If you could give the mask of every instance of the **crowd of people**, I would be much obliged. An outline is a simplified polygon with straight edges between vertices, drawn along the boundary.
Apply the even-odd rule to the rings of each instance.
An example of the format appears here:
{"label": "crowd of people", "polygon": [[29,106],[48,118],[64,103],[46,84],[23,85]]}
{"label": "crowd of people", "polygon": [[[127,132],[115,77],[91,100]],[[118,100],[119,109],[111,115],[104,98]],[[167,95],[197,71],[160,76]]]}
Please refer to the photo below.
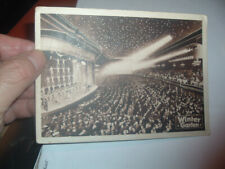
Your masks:
{"label": "crowd of people", "polygon": [[147,74],[147,76],[153,76],[157,78],[158,78],[175,82],[186,85],[195,86],[193,87],[203,88],[203,74],[201,70],[202,69],[192,70],[187,70],[183,69],[185,70],[178,70],[180,71],[174,70],[159,70],[153,71]]}
{"label": "crowd of people", "polygon": [[172,85],[163,81],[158,80],[154,78],[149,78],[132,75],[131,76],[125,75],[123,76],[119,76],[115,79],[110,79],[102,85],[100,85],[96,91],[82,100],[79,104],[75,104],[61,111],[53,113],[46,113],[42,114],[42,137],[49,137],[74,136],[114,135],[141,134],[150,133],[159,133],[176,131],[175,122],[175,116],[182,115],[204,114],[203,95],[194,91],[186,90],[178,86]]}

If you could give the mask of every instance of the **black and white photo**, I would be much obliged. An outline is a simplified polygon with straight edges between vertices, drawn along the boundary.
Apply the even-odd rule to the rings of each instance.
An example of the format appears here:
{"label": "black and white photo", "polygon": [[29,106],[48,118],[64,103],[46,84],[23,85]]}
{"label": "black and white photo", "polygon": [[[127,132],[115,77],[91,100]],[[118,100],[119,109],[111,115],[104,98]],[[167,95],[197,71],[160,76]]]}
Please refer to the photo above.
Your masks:
{"label": "black and white photo", "polygon": [[102,141],[131,140],[204,135],[209,134],[208,109],[207,62],[207,54],[206,50],[207,44],[207,17],[200,15],[163,13],[91,9],[63,8],[53,8],[41,7],[36,9],[36,26],[36,48],[41,50],[46,54],[47,63],[44,70],[36,81],[36,122],[37,142],[44,143],[87,142]]}

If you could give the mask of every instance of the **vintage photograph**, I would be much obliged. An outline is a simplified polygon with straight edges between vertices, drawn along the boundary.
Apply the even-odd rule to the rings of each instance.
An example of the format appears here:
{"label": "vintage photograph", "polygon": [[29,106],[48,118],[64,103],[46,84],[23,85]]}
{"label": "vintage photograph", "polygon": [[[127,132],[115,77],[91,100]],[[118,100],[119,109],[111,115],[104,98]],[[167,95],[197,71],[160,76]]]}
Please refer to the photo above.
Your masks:
{"label": "vintage photograph", "polygon": [[41,75],[36,81],[36,112],[37,141],[43,143],[109,141],[143,139],[205,135],[209,134],[208,115],[207,58],[206,47],[206,17],[201,15],[153,13],[149,12],[101,10],[94,9],[48,8],[43,7],[36,10],[36,48],[44,51],[47,61],[45,68]]}

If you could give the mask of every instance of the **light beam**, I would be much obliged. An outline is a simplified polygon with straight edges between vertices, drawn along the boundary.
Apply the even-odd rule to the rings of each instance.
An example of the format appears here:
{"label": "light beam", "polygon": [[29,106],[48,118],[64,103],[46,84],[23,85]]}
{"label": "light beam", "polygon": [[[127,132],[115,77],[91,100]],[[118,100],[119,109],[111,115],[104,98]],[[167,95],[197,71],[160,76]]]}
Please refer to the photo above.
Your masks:
{"label": "light beam", "polygon": [[[131,74],[136,70],[137,70],[136,66],[139,68],[137,69],[142,69],[142,66],[140,65],[146,65],[144,60],[146,59],[155,52],[168,43],[172,40],[172,36],[170,35],[168,35],[156,41],[150,45],[141,49],[136,52],[131,54],[131,55],[124,57],[117,58],[121,60],[108,64],[100,71],[100,76],[105,76],[123,74]],[[148,60],[147,63],[149,63]]]}
{"label": "light beam", "polygon": [[178,51],[172,52],[171,53],[158,57],[160,58],[151,59],[153,60],[139,62],[137,65],[132,66],[133,68],[133,72],[139,70],[149,68],[160,62],[165,61],[180,55],[187,53],[191,51],[190,49],[183,49]]}

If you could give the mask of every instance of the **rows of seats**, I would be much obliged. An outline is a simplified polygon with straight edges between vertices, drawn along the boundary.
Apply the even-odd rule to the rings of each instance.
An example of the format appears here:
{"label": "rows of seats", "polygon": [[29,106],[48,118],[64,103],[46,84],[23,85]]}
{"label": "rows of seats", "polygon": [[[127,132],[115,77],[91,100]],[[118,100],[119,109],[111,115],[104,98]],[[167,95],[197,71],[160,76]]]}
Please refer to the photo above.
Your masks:
{"label": "rows of seats", "polygon": [[187,90],[153,78],[146,78],[138,76],[120,76],[116,79],[113,79],[106,84],[99,86],[96,92],[84,99],[81,103],[73,105],[65,110],[54,113],[47,113],[42,115],[42,134],[44,137],[77,136],[108,135],[120,135],[135,134],[156,133],[176,131],[175,122],[175,117],[181,115],[204,114],[203,95],[193,91]]}
{"label": "rows of seats", "polygon": [[193,87],[203,88],[203,75],[201,69],[191,70],[193,71],[182,69],[184,70],[178,70],[180,71],[174,70],[162,70],[152,71],[146,74],[146,76],[154,76],[154,77],[166,80],[168,80],[179,83],[181,84],[195,86]]}

